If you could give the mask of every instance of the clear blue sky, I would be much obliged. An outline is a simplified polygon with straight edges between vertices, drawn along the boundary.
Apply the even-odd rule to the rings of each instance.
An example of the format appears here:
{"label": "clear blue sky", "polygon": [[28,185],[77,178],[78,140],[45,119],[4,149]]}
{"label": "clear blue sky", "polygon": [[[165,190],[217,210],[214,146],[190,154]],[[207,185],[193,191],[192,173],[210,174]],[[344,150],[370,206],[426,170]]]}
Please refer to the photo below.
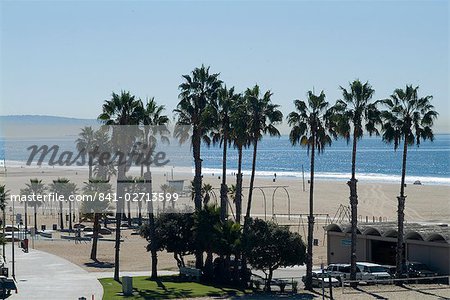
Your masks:
{"label": "clear blue sky", "polygon": [[142,98],[153,96],[171,111],[176,106],[181,75],[202,64],[211,65],[212,72],[220,72],[222,80],[240,90],[258,83],[264,89],[270,89],[274,92],[273,101],[280,104],[285,114],[293,110],[292,99],[305,98],[307,90],[314,88],[316,92],[324,89],[330,103],[340,98],[339,85],[346,85],[353,79],[369,80],[376,90],[376,98],[385,98],[396,88],[409,84],[420,85],[421,95],[432,94],[440,116],[435,130],[439,132],[450,132],[449,60],[449,1],[353,1],[225,2],[82,1],[76,2],[5,1],[1,0],[1,96],[0,115],[21,114],[39,114],[87,118],[96,118],[100,112],[102,103],[113,91],[128,90]]}

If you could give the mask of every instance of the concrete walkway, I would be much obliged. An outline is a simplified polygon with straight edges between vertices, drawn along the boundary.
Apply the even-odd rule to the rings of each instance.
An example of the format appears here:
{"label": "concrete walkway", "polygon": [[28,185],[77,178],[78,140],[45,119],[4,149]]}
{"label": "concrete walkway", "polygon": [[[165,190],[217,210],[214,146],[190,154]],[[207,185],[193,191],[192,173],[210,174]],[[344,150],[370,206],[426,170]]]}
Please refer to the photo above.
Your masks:
{"label": "concrete walkway", "polygon": [[[23,253],[17,246],[15,249],[16,273],[15,271],[18,290],[18,294],[13,293],[8,299],[39,300],[57,299],[60,300],[76,300],[80,297],[84,297],[89,300],[93,299],[97,300],[101,300],[103,296],[103,289],[96,276],[84,270],[78,266],[60,257],[44,252],[31,249],[29,253]],[[9,268],[10,276],[12,275],[11,246],[9,243],[6,249],[7,267]]]}

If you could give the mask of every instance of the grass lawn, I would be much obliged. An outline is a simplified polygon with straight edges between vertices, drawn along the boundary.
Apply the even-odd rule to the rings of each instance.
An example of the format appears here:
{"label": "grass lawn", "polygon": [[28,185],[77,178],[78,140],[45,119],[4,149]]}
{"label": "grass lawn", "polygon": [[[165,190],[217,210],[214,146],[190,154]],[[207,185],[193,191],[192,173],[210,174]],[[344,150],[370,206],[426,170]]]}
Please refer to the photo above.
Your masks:
{"label": "grass lawn", "polygon": [[127,299],[169,299],[195,297],[218,296],[231,296],[244,294],[244,291],[238,289],[215,286],[194,282],[189,282],[183,281],[177,276],[161,276],[158,281],[152,281],[146,276],[139,277],[133,277],[133,287],[134,289],[133,296],[128,296],[126,297],[122,295],[122,286],[111,278],[98,279],[103,286],[104,292],[103,300]]}

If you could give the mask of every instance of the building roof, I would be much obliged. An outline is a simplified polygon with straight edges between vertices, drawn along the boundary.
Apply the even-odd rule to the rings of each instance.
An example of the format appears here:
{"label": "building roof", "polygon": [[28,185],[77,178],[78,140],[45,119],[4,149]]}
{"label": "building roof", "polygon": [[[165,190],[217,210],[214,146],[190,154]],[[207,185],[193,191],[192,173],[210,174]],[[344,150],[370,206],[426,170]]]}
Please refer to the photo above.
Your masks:
{"label": "building roof", "polygon": [[[441,225],[439,224],[425,225],[417,223],[404,223],[404,240],[419,240],[431,242],[450,243],[450,228],[447,224]],[[358,234],[367,235],[397,238],[397,222],[377,222],[375,223],[358,223],[357,230]],[[351,232],[351,228],[350,224],[339,224],[333,223],[325,227],[326,232],[327,231],[349,233]]]}

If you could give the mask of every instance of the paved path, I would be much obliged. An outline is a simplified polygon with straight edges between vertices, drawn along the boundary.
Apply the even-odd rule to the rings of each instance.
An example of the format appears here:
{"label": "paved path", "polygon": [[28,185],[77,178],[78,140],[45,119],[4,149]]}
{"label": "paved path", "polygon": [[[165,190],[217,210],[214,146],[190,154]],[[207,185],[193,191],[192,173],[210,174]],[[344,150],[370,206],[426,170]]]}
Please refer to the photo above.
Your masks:
{"label": "paved path", "polygon": [[[19,300],[21,299],[26,300],[46,300],[50,299],[67,300],[76,300],[80,297],[86,297],[86,299],[91,300],[93,294],[95,300],[101,300],[103,295],[103,289],[96,276],[84,270],[78,266],[60,257],[44,252],[30,249],[30,253],[24,253],[16,247],[15,249],[16,275],[18,290],[17,294],[13,293],[8,299]],[[11,246],[9,243],[6,250],[7,264],[12,275]]]}

